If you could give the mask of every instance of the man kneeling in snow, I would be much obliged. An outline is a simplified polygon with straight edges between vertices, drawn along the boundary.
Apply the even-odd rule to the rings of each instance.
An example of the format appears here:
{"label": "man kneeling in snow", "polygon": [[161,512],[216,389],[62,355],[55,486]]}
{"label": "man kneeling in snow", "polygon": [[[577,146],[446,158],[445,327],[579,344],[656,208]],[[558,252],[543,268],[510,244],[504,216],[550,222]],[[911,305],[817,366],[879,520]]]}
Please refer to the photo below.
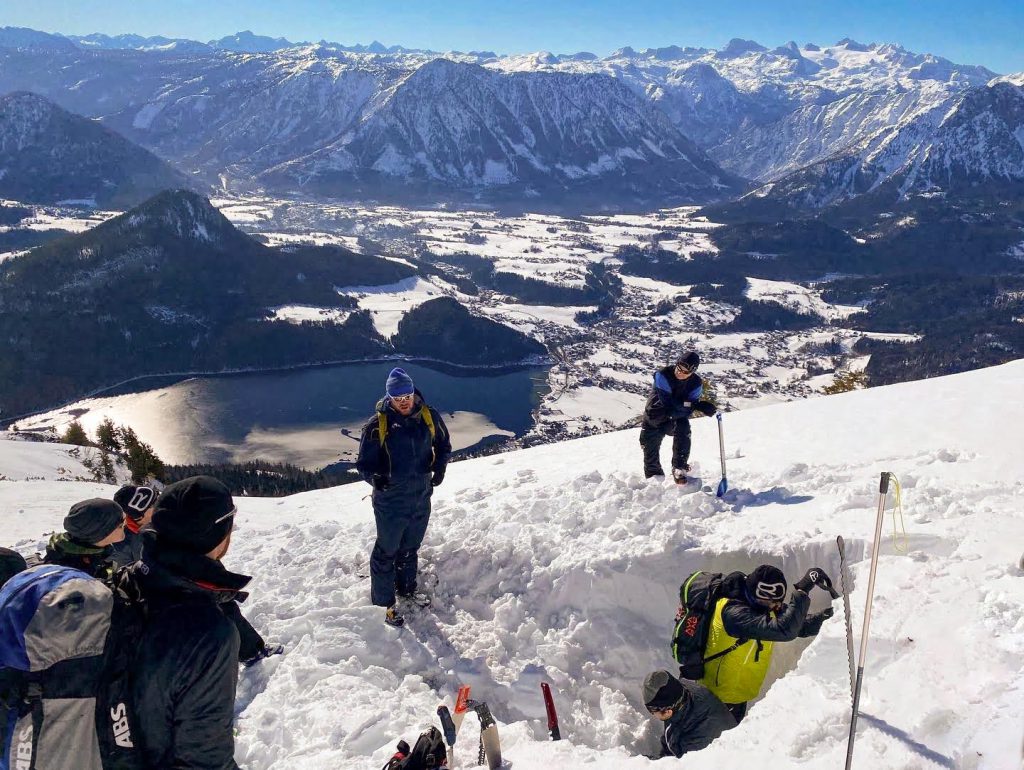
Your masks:
{"label": "man kneeling in snow", "polygon": [[664,732],[661,744],[661,756],[671,756],[680,757],[687,752],[700,750],[708,746],[724,731],[736,726],[736,721],[722,702],[704,686],[688,680],[681,681],[663,669],[648,674],[643,686],[644,702],[649,712],[664,723]]}

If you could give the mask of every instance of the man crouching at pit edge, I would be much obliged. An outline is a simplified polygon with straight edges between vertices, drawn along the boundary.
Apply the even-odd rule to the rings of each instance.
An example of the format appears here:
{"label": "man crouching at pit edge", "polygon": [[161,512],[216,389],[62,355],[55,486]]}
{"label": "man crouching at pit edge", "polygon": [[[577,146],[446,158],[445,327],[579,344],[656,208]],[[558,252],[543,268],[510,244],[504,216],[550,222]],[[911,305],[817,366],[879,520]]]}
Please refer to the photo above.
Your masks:
{"label": "man crouching at pit edge", "polygon": [[727,708],[712,692],[702,685],[688,680],[679,680],[667,671],[657,670],[648,675],[643,684],[644,703],[649,712],[664,723],[660,757],[671,756],[682,757],[685,753],[702,749],[708,746],[726,730],[736,726],[736,721]]}

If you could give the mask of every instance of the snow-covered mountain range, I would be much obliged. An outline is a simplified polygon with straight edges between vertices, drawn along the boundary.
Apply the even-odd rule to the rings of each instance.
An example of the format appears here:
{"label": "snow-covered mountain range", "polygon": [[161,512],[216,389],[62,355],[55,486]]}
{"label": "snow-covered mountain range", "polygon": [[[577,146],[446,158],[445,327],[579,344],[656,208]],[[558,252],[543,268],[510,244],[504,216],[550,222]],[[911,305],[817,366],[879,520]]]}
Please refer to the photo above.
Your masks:
{"label": "snow-covered mountain range", "polygon": [[878,130],[832,156],[757,189],[752,195],[782,201],[799,208],[820,208],[867,193],[879,194],[889,204],[912,193],[925,194],[996,192],[1001,187],[1024,184],[1024,88],[1007,81],[995,81],[988,85],[973,87],[912,118]]}
{"label": "snow-covered mountain range", "polygon": [[332,191],[379,191],[398,178],[429,190],[435,187],[460,189],[511,188],[548,199],[570,189],[577,200],[588,185],[601,195],[619,197],[614,190],[653,201],[691,202],[731,196],[745,187],[743,181],[725,172],[676,129],[662,112],[614,79],[591,74],[502,73],[474,64],[435,58],[368,102],[356,124],[336,141],[310,155],[269,170],[262,178],[273,179],[282,175]]}
{"label": "snow-covered mountain range", "polygon": [[[690,141],[729,173],[767,183],[863,145],[881,132],[892,134],[954,108],[969,89],[986,86],[996,73],[890,45],[864,45],[848,39],[829,47],[789,44],[770,50],[752,41],[734,40],[720,50],[672,47],[636,51],[627,47],[601,59],[589,53],[494,56],[491,52],[438,54],[383,46],[354,47],[328,43],[275,48],[288,42],[245,33],[189,48],[181,41],[47,37],[52,46],[45,49],[37,32],[7,28],[0,33],[0,91],[30,88],[81,114],[96,118],[164,157],[243,186],[266,171],[260,182],[293,187],[334,178],[339,184],[396,189],[407,181],[444,190],[478,191],[513,178],[522,192],[616,179],[622,189],[653,184],[653,194],[662,194],[664,184],[681,182],[676,197],[726,197],[733,188],[726,175],[691,150]],[[660,133],[659,150],[684,166],[691,160],[698,168],[683,181],[648,144],[652,132]],[[566,104],[585,97],[588,101],[567,112]],[[451,96],[468,88],[469,98]]]}
{"label": "snow-covered mountain range", "polygon": [[[254,577],[243,611],[261,634],[284,645],[286,653],[241,671],[236,706],[236,761],[250,770],[352,770],[383,766],[400,737],[412,742],[463,683],[489,704],[499,724],[503,754],[516,770],[647,770],[661,730],[641,705],[641,682],[651,669],[675,669],[669,645],[680,582],[694,569],[749,571],[760,563],[776,564],[792,582],[815,565],[838,577],[835,535],[844,535],[852,568],[852,627],[859,640],[867,592],[880,470],[894,473],[902,484],[902,517],[893,516],[894,486],[888,495],[866,657],[854,767],[881,770],[940,768],[1007,770],[1019,767],[1024,707],[1024,571],[1021,567],[1024,446],[1007,426],[1024,422],[1024,401],[1019,396],[1024,361],[977,372],[733,413],[725,417],[730,490],[722,499],[701,490],[686,495],[671,482],[643,479],[636,429],[451,464],[433,499],[434,509],[420,559],[423,586],[433,586],[434,609],[412,615],[401,631],[383,625],[381,608],[370,606],[366,568],[375,535],[364,483],[270,500],[238,496],[237,532],[225,564]],[[834,770],[845,758],[851,703],[842,600],[834,601],[834,614],[816,638],[777,645],[764,691],[742,723],[706,749],[684,757],[688,769],[758,768]],[[27,554],[41,548],[73,502],[112,495],[115,487],[72,480],[85,473],[67,446],[0,441],[0,521],[4,544]],[[701,419],[693,425],[695,471],[711,490],[720,480],[715,420]],[[539,682],[550,682],[560,716],[562,741],[548,741]],[[476,757],[477,723],[469,717],[455,747],[462,767]],[[814,590],[813,610],[827,606],[827,595]]]}

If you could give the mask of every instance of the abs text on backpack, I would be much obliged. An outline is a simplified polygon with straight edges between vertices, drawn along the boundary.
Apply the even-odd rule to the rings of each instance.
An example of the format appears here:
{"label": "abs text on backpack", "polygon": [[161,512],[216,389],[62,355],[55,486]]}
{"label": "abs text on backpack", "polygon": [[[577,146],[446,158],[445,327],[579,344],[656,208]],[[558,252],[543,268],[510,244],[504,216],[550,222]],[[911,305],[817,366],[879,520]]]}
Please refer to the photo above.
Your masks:
{"label": "abs text on backpack", "polygon": [[[402,742],[399,752],[384,766],[383,770],[444,770],[448,768],[447,757],[447,750],[441,733],[437,728],[432,726],[420,735],[411,751],[408,751],[408,746]],[[401,750],[403,743],[406,749],[404,755]]]}
{"label": "abs text on backpack", "polygon": [[134,712],[130,699],[129,669],[135,642],[144,625],[141,603],[130,601],[124,592],[73,568],[42,564],[19,573],[0,589],[0,770],[136,770],[144,767],[140,752],[135,746]]}
{"label": "abs text on backpack", "polygon": [[673,657],[680,666],[680,677],[696,681],[704,676],[704,663],[731,652],[736,646],[705,660],[704,655],[717,601],[739,591],[745,576],[740,572],[731,573],[725,577],[720,573],[697,571],[685,578],[680,588],[680,606],[677,612],[672,642]]}

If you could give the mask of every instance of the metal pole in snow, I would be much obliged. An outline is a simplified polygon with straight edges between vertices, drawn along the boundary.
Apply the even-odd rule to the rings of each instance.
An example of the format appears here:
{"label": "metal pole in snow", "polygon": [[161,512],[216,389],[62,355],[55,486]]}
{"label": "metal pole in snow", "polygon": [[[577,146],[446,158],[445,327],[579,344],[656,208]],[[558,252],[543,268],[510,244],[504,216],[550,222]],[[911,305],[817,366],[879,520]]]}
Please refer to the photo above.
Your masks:
{"label": "metal pole in snow", "polygon": [[726,466],[723,429],[722,416],[721,411],[717,411],[717,417],[720,451],[722,478],[718,486],[716,493],[716,497],[722,497],[728,490],[728,484],[726,476]]}
{"label": "metal pole in snow", "polygon": [[879,488],[879,498],[871,563],[860,648],[854,692],[850,730],[845,769],[850,770],[852,765],[853,750],[856,734],[860,696],[862,685],[875,583],[881,540],[885,503],[890,475],[888,472],[881,472]]}

